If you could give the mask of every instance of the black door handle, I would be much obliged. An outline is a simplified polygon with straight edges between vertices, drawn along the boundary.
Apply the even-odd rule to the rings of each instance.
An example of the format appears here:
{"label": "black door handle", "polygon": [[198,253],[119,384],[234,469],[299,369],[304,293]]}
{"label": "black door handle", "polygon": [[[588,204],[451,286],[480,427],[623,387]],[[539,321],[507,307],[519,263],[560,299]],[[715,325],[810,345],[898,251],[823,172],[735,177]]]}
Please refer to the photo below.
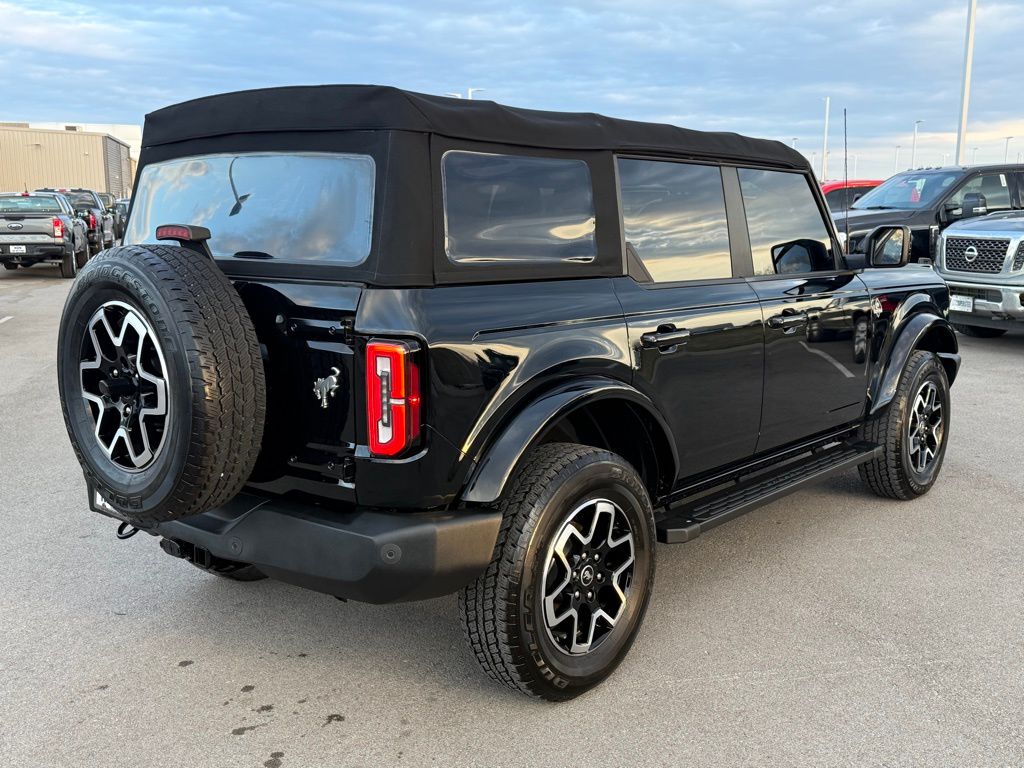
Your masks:
{"label": "black door handle", "polygon": [[667,324],[658,327],[656,332],[645,333],[641,335],[641,347],[649,349],[658,349],[664,352],[671,351],[671,348],[681,345],[686,344],[690,337],[691,333],[688,329],[678,329],[673,325]]}
{"label": "black door handle", "polygon": [[772,316],[768,318],[768,325],[773,328],[784,329],[795,328],[807,324],[808,320],[808,314],[804,311],[787,313]]}

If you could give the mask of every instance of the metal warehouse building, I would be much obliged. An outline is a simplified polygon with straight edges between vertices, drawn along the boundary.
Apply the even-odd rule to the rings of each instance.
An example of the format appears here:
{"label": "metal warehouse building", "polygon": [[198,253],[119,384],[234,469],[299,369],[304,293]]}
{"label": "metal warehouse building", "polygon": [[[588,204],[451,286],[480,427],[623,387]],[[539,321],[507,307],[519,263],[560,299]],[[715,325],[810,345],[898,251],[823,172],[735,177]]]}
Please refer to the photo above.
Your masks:
{"label": "metal warehouse building", "polygon": [[132,182],[132,165],[127,144],[107,134],[72,130],[49,130],[0,124],[0,191],[18,191],[43,187],[69,188],[80,187],[125,197],[130,194]]}

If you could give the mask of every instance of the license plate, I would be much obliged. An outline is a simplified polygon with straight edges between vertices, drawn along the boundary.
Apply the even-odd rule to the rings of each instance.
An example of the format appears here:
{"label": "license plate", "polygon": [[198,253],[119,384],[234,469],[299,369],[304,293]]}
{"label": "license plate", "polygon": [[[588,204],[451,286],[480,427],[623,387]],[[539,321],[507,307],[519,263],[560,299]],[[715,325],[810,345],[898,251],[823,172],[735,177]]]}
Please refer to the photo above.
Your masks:
{"label": "license plate", "polygon": [[10,245],[9,248],[11,254],[26,254],[26,245]]}
{"label": "license plate", "polygon": [[951,295],[950,310],[958,312],[969,313],[973,312],[974,304],[974,298],[967,296],[957,295]]}

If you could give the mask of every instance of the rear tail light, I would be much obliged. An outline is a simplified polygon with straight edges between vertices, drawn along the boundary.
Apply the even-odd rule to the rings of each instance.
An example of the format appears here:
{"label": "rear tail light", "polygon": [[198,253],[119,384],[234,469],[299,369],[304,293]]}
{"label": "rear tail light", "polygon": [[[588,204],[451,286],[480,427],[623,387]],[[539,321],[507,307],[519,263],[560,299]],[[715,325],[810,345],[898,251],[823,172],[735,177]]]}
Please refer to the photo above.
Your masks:
{"label": "rear tail light", "polygon": [[97,229],[97,220],[94,213],[90,212],[89,217],[89,225],[90,229]]}
{"label": "rear tail light", "polygon": [[420,417],[421,398],[419,370],[414,358],[416,346],[403,342],[370,341],[366,349],[366,382],[368,445],[371,455],[394,458],[418,442],[421,430]]}
{"label": "rear tail light", "polygon": [[62,220],[56,217],[52,219],[53,235],[54,239],[62,239],[64,235],[64,226]]}

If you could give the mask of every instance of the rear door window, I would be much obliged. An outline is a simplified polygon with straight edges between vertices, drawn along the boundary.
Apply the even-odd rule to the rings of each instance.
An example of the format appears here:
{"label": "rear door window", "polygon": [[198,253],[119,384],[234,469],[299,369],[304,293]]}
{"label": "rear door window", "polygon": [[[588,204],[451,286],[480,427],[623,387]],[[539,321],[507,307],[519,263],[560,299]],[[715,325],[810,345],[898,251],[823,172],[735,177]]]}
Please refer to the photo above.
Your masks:
{"label": "rear door window", "polygon": [[807,179],[803,174],[759,169],[739,168],[738,172],[746,216],[755,275],[796,274],[832,270],[836,268],[830,233]]}
{"label": "rear door window", "polygon": [[627,246],[634,248],[654,282],[668,282],[732,277],[730,246],[721,169],[715,166],[620,158],[617,163],[624,230]]}
{"label": "rear door window", "polygon": [[359,265],[370,253],[375,183],[375,162],[369,155],[322,153],[253,153],[196,156],[146,165],[140,175],[124,242],[129,243],[155,242],[155,228],[166,223],[205,226],[212,232],[209,245],[216,259],[255,258],[286,262]]}
{"label": "rear door window", "polygon": [[590,263],[596,259],[595,214],[591,177],[587,163],[582,160],[450,150],[444,154],[441,161],[445,232],[444,247],[449,260],[457,264],[560,263]]}

